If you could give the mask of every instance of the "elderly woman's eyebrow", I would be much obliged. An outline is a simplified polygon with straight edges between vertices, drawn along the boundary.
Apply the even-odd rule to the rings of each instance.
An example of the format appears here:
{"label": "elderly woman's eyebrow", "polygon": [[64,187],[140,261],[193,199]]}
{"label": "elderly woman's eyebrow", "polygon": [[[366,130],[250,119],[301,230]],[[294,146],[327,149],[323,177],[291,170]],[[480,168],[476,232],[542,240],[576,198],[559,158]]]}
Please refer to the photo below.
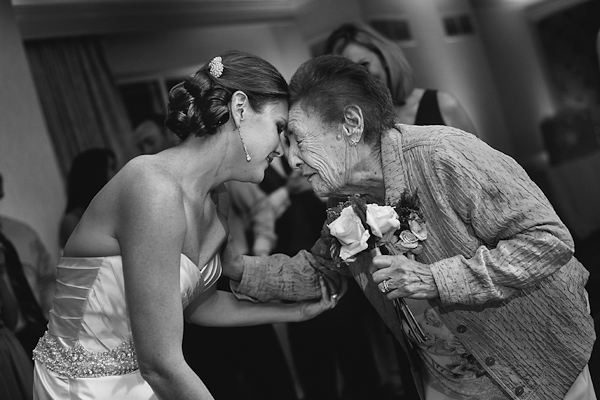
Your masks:
{"label": "elderly woman's eyebrow", "polygon": [[296,135],[297,133],[293,126],[288,123],[285,130],[284,131],[284,135],[288,138]]}

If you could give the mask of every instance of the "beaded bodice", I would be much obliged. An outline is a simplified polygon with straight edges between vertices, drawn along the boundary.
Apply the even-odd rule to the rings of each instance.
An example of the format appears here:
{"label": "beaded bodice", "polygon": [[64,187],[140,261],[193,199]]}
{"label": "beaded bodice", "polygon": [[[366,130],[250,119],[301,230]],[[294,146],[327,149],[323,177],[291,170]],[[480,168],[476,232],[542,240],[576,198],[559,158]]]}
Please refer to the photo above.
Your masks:
{"label": "beaded bodice", "polygon": [[[49,319],[48,330],[34,351],[34,359],[45,364],[52,371],[71,378],[116,375],[128,373],[137,369],[137,363],[132,339],[128,308],[126,304],[122,260],[120,255],[115,256],[83,258],[62,258],[57,268],[56,290],[53,305]],[[184,309],[198,294],[215,283],[222,272],[220,259],[217,254],[206,266],[200,269],[188,258],[182,254],[180,272],[180,291]]]}

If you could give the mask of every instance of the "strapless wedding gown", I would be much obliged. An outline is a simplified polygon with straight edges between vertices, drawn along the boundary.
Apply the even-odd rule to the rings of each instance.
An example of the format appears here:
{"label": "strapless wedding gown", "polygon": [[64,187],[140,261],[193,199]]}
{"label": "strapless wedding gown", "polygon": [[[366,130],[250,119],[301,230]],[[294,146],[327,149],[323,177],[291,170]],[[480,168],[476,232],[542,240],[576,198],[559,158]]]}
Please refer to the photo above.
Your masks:
{"label": "strapless wedding gown", "polygon": [[[158,399],[149,385],[140,374],[133,344],[128,310],[125,298],[122,262],[121,255],[104,257],[80,258],[62,258],[57,268],[56,290],[47,330],[34,351],[34,399],[45,400],[76,400],[125,399],[131,400]],[[216,255],[205,267],[199,269],[189,258],[181,254],[180,287],[182,303],[184,308],[200,293],[216,283],[222,272],[220,257]]]}

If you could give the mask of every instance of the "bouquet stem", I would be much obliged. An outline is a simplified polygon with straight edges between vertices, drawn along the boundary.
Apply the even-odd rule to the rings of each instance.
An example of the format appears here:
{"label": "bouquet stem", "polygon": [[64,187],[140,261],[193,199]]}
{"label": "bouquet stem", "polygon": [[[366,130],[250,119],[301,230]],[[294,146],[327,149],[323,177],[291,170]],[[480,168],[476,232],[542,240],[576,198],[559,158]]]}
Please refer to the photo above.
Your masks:
{"label": "bouquet stem", "polygon": [[[408,328],[411,334],[415,340],[419,343],[423,343],[428,339],[426,334],[421,328],[415,318],[414,315],[406,303],[405,299],[401,297],[393,300],[394,307],[396,311],[397,316],[400,321],[406,322]],[[378,247],[374,247],[375,255],[381,255],[381,251]],[[408,258],[414,259],[414,255],[408,254]]]}

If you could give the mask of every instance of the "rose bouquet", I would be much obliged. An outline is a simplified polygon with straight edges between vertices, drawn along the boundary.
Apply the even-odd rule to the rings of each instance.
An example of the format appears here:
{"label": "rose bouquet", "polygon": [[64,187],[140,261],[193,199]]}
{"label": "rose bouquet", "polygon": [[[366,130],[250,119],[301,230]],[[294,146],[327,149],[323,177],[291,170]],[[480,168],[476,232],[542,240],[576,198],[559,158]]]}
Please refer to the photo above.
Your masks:
{"label": "rose bouquet", "polygon": [[[327,210],[327,234],[336,239],[330,241],[330,250],[334,265],[338,265],[355,261],[357,255],[364,251],[372,251],[376,256],[383,253],[394,255],[404,255],[412,259],[422,252],[422,243],[427,237],[426,223],[420,210],[417,193],[410,194],[406,190],[397,205],[380,205],[366,202],[360,195],[351,196],[345,201]],[[400,319],[406,322],[414,337],[420,342],[426,340],[426,336],[418,324],[403,298],[393,300]],[[387,284],[382,287],[387,288]]]}

